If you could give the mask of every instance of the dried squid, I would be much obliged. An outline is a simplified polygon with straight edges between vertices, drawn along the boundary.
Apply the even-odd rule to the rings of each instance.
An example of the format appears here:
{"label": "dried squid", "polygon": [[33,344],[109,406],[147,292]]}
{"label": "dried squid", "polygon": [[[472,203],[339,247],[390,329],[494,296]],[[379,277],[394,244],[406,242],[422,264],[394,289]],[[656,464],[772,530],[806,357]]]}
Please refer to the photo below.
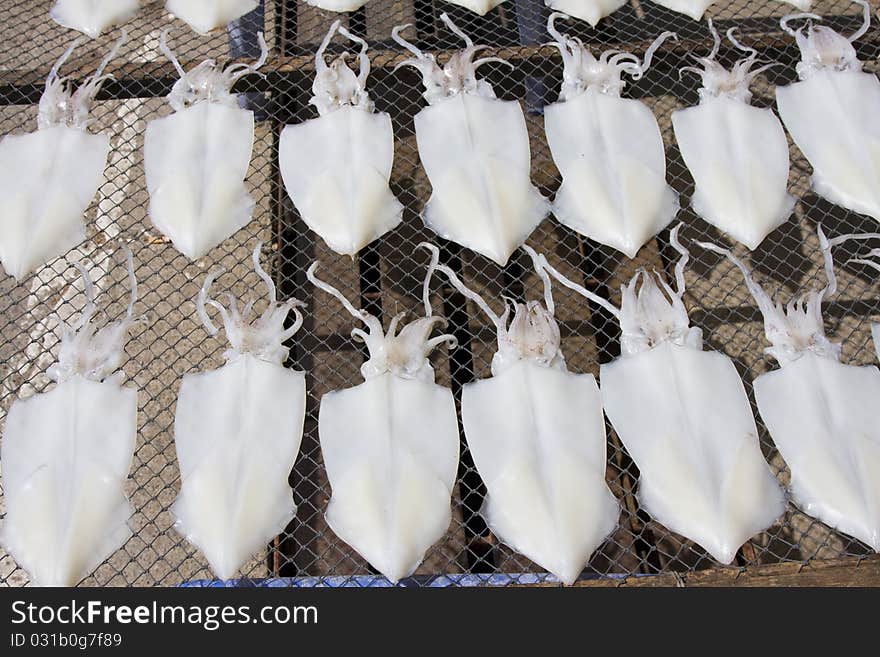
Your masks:
{"label": "dried squid", "polygon": [[93,38],[97,37],[107,28],[127,21],[137,13],[140,7],[140,0],[58,0],[50,11],[50,15],[53,20],[64,27],[77,30]]}
{"label": "dried squid", "polygon": [[673,11],[683,14],[698,21],[702,19],[704,13],[711,5],[715,4],[717,0],[653,0],[655,3]]}
{"label": "dried squid", "polygon": [[476,78],[476,70],[486,62],[503,60],[493,57],[473,59],[485,46],[477,46],[443,13],[440,18],[454,33],[465,41],[465,49],[452,55],[442,69],[433,55],[424,53],[399,35],[404,26],[393,28],[392,38],[416,56],[400,64],[414,67],[421,73],[426,90],[423,94],[429,105],[414,117],[419,155],[432,187],[432,193],[422,214],[426,226],[442,237],[451,240],[504,265],[513,251],[530,235],[549,212],[549,204],[530,180],[530,151],[525,119],[519,102],[499,100],[489,82]]}
{"label": "dried squid", "polygon": [[691,326],[682,299],[685,290],[684,271],[689,255],[677,239],[678,226],[671,233],[671,243],[681,256],[675,267],[676,289],[672,289],[663,279],[641,270],[621,289],[621,309],[566,278],[547,263],[547,271],[566,286],[609,311],[621,325],[621,357],[600,367],[601,394],[605,412],[640,472],[637,495],[641,506],[658,522],[701,545],[720,563],[730,564],[743,543],[772,524],[785,510],[784,494],[761,454],[756,425],[742,382],[731,359],[719,352],[702,350],[702,330]]}
{"label": "dried squid", "polygon": [[650,239],[673,220],[679,208],[678,196],[666,182],[665,150],[656,118],[643,102],[619,97],[625,83],[620,79],[623,72],[639,80],[649,66],[655,49],[673,33],[663,33],[649,48],[642,63],[629,53],[609,49],[597,60],[579,40],[560,34],[553,23],[563,14],[552,13],[547,27],[563,57],[563,82],[559,100],[544,109],[545,131],[552,156],[564,179],[553,202],[553,213],[562,224],[591,239],[613,247],[631,257]]}
{"label": "dried squid", "polygon": [[206,34],[216,28],[225,26],[229,23],[256,9],[259,5],[259,0],[167,0],[166,9],[185,22],[197,32],[201,34]]}
{"label": "dried squid", "polygon": [[553,10],[588,22],[591,26],[595,27],[601,19],[606,17],[624,5],[627,0],[544,0],[546,6]]}
{"label": "dried squid", "polygon": [[124,318],[98,329],[93,321],[99,310],[95,302],[94,286],[87,269],[77,264],[83,280],[87,304],[75,322],[63,325],[58,361],[47,372],[56,385],[53,389],[13,403],[7,417],[0,453],[3,488],[7,511],[0,535],[0,543],[31,576],[32,583],[45,586],[72,586],[91,573],[132,536],[128,524],[132,511],[124,489],[136,444],[138,391],[122,386],[125,375],[120,369],[130,329],[137,320],[133,313],[138,292],[131,253],[126,249],[131,298]]}
{"label": "dried squid", "polygon": [[696,187],[692,200],[693,209],[709,223],[752,249],[757,248],[767,235],[790,217],[795,201],[787,192],[789,169],[789,147],[782,126],[772,109],[752,107],[749,87],[752,79],[773,64],[752,70],[757,58],[757,51],[743,46],[734,38],[734,27],[727,32],[728,39],[739,49],[749,53],[728,71],[715,60],[721,44],[721,38],[709,19],[709,26],[714,38],[714,46],[708,57],[698,58],[702,68],[688,67],[682,70],[696,73],[702,77],[699,105],[672,113],[672,123],[683,158],[695,180]]}
{"label": "dried squid", "polygon": [[758,376],[753,383],[759,412],[779,452],[791,471],[790,492],[794,503],[808,514],[880,551],[880,421],[876,410],[880,399],[880,373],[875,365],[855,366],[840,362],[840,345],[830,341],[825,334],[821,303],[837,290],[831,252],[833,246],[851,238],[880,238],[879,234],[847,235],[828,240],[819,226],[818,233],[827,281],[826,287],[791,299],[786,306],[772,300],[762,287],[755,282],[745,265],[727,250],[711,244],[701,243],[703,247],[726,256],[742,272],[749,290],[763,315],[765,334],[771,346],[764,351],[779,363],[779,369]]}
{"label": "dried squid", "polygon": [[478,294],[466,287],[451,269],[438,263],[437,248],[426,244],[433,253],[433,268],[446,276],[454,287],[479,307],[491,320],[497,332],[497,350],[492,360],[491,378],[465,385],[462,392],[462,419],[469,450],[488,491],[481,512],[495,537],[557,576],[566,585],[575,581],[592,554],[618,524],[619,505],[606,484],[606,436],[599,390],[593,375],[568,373],[561,349],[560,330],[554,318],[554,305],[550,280],[542,267],[543,257],[526,247],[544,284],[544,300],[513,304],[513,319],[509,302],[500,316]]}
{"label": "dried squid", "polygon": [[368,0],[305,0],[306,3],[324,10],[340,13],[352,12],[357,10],[364,6]]}
{"label": "dried squid", "polygon": [[[394,137],[390,115],[385,112],[374,112],[374,106],[365,88],[370,69],[366,42],[353,35],[336,21],[331,27],[316,54],[316,71],[311,102],[318,109],[319,117],[297,125],[286,126],[281,134],[279,148],[280,169],[285,186],[305,223],[321,237],[337,253],[353,256],[365,245],[397,226],[401,222],[403,207],[388,188],[394,153]],[[361,46],[359,71],[357,75],[348,67],[345,56],[340,56],[327,66],[323,53],[336,31]]]}
{"label": "dried squid", "polygon": [[875,74],[863,71],[852,43],[867,32],[870,22],[870,5],[864,0],[855,0],[864,9],[864,23],[860,29],[847,38],[828,27],[809,23],[806,29],[794,30],[788,25],[790,21],[802,18],[821,20],[819,16],[812,14],[795,14],[784,17],[781,22],[783,29],[796,38],[802,61],[796,66],[800,81],[776,88],[776,98],[781,118],[793,139],[813,167],[812,186],[816,193],[835,204],[880,220],[880,90],[880,81]]}
{"label": "dried squid", "polygon": [[0,195],[3,199],[3,228],[0,232],[0,259],[6,272],[20,280],[52,259],[65,253],[85,239],[84,213],[102,183],[110,146],[110,137],[105,134],[92,134],[87,130],[95,120],[91,115],[92,105],[102,85],[110,77],[102,72],[126,39],[124,32],[91,77],[87,78],[75,91],[65,78],[59,77],[59,70],[79,43],[76,39],[51,69],[39,102],[36,132],[20,135],[7,135],[0,142]]}
{"label": "dried squid", "polygon": [[237,96],[230,91],[237,80],[256,71],[266,60],[268,52],[261,32],[258,36],[263,53],[254,65],[234,64],[223,70],[212,60],[206,60],[188,72],[184,71],[166,43],[167,31],[162,35],[161,48],[181,76],[167,98],[174,114],[148,122],[146,127],[144,156],[147,188],[150,196],[149,212],[152,223],[182,253],[193,260],[202,256],[251,221],[254,202],[243,184],[251,158],[254,139],[254,112],[238,107]]}
{"label": "dried squid", "polygon": [[330,528],[393,584],[412,574],[424,558],[426,551],[446,533],[451,520],[451,495],[459,462],[459,437],[455,406],[450,389],[434,383],[434,371],[427,357],[438,345],[456,345],[452,335],[430,336],[435,326],[446,324],[441,317],[433,316],[426,286],[424,302],[426,315],[399,328],[404,313],[394,316],[385,332],[379,318],[356,308],[338,290],[315,276],[317,262],[306,273],[313,285],[337,298],[352,316],[366,325],[368,330],[353,328],[352,337],[365,343],[370,356],[360,369],[365,382],[351,388],[327,393],[322,397],[319,414],[319,435],[323,459],[332,493],[325,517]]}
{"label": "dried squid", "polygon": [[493,9],[507,0],[443,0],[450,4],[460,6],[470,10],[481,16],[486,14]]}
{"label": "dried squid", "polygon": [[[267,307],[256,316],[253,297],[241,308],[230,294],[226,308],[208,295],[219,270],[208,275],[197,297],[197,314],[211,336],[220,331],[207,314],[207,305],[219,311],[230,348],[224,354],[226,363],[217,370],[185,375],[181,384],[174,423],[175,444],[182,482],[179,496],[171,508],[177,530],[204,553],[217,577],[229,580],[245,561],[283,530],[297,512],[288,478],[300,449],[305,414],[306,392],[304,372],[282,367],[289,349],[284,343],[293,337],[304,321],[296,300],[277,302],[275,284],[259,263],[261,244],[253,252],[253,267],[268,289]],[[291,310],[296,319],[288,328],[285,324]]]}

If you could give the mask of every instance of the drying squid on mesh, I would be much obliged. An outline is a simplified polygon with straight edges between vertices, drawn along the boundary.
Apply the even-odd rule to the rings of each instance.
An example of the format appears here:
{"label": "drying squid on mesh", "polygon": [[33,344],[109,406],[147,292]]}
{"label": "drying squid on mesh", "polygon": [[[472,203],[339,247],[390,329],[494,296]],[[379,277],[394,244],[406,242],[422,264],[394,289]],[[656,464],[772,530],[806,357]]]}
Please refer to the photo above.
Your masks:
{"label": "drying squid on mesh", "polygon": [[445,534],[451,521],[451,496],[459,462],[459,437],[455,406],[450,389],[434,383],[434,371],[427,357],[440,345],[456,346],[452,335],[430,336],[435,326],[445,326],[445,319],[432,315],[426,278],[424,301],[426,315],[399,328],[404,312],[393,317],[386,332],[378,318],[353,306],[340,291],[315,276],[317,262],[310,267],[306,276],[315,286],[337,298],[352,316],[365,324],[368,330],[352,329],[352,337],[365,343],[370,356],[360,369],[365,381],[355,387],[326,393],[321,400],[319,415],[319,435],[324,465],[332,493],[325,516],[330,529],[393,583],[412,574],[422,561],[427,550]]}
{"label": "drying squid on mesh", "polygon": [[92,201],[102,181],[110,147],[110,137],[105,134],[92,134],[87,130],[95,120],[91,115],[92,106],[102,85],[110,76],[102,72],[125,40],[125,31],[98,67],[95,73],[74,91],[65,78],[59,77],[59,70],[79,43],[76,39],[51,69],[38,105],[37,131],[21,135],[7,135],[0,142],[0,196],[3,200],[3,226],[0,232],[0,259],[6,272],[19,280],[56,257],[62,255],[85,239],[84,213]]}
{"label": "drying squid on mesh", "polygon": [[460,6],[470,10],[481,16],[486,14],[493,9],[507,0],[445,0],[443,1],[453,5]]}
{"label": "drying squid on mesh", "polygon": [[[318,108],[319,117],[297,125],[287,125],[281,133],[279,149],[280,169],[285,187],[304,221],[337,253],[353,256],[365,245],[396,227],[402,220],[403,207],[390,190],[389,184],[394,154],[394,136],[390,115],[385,112],[376,113],[365,87],[370,68],[366,42],[348,31],[335,21],[316,54],[316,75],[312,89],[314,95],[310,102]],[[357,75],[347,66],[345,54],[327,66],[323,54],[336,31],[362,47],[359,56],[360,67]]]}
{"label": "drying squid on mesh", "polygon": [[216,28],[223,27],[259,7],[259,0],[167,0],[166,9],[171,13],[185,22],[197,32],[205,35]]}
{"label": "drying squid on mesh", "polygon": [[251,158],[254,139],[254,113],[238,106],[237,96],[230,91],[237,80],[256,71],[266,62],[268,51],[262,33],[258,34],[262,52],[255,65],[234,64],[222,70],[214,60],[206,60],[188,72],[184,71],[167,45],[167,30],[161,36],[161,49],[180,75],[168,98],[174,114],[148,122],[146,127],[144,160],[147,187],[150,197],[149,212],[152,223],[182,253],[193,260],[202,256],[243,227],[251,220],[254,203],[244,184]]}
{"label": "drying squid on mesh", "polygon": [[555,11],[588,22],[591,26],[595,27],[601,19],[606,17],[624,5],[627,0],[544,0],[546,6]]}
{"label": "drying squid on mesh", "polygon": [[811,8],[812,0],[777,0],[784,3],[789,4],[803,11],[807,11]]}
{"label": "drying squid on mesh", "polygon": [[305,0],[306,3],[324,10],[340,13],[352,12],[364,6],[368,0]]}
{"label": "drying squid on mesh", "polygon": [[530,151],[525,119],[519,102],[498,100],[490,83],[476,78],[476,70],[488,61],[504,62],[496,57],[472,58],[486,46],[477,46],[443,13],[440,19],[467,44],[465,49],[452,55],[442,69],[431,54],[422,52],[400,36],[401,26],[392,29],[392,39],[416,56],[399,65],[411,65],[421,73],[426,90],[423,94],[429,105],[418,113],[414,118],[419,155],[432,187],[432,193],[422,214],[426,226],[444,238],[451,240],[504,265],[513,251],[523,243],[549,212],[549,204],[530,180]]}
{"label": "drying squid on mesh", "polygon": [[793,210],[795,199],[787,193],[789,170],[789,147],[783,128],[772,109],[752,107],[749,87],[754,77],[774,64],[754,69],[758,53],[755,49],[745,47],[736,40],[733,27],[727,33],[728,38],[738,49],[749,53],[728,71],[715,60],[721,44],[721,39],[710,18],[709,26],[714,38],[714,46],[708,57],[697,58],[702,68],[686,67],[681,71],[696,72],[702,79],[699,105],[673,112],[672,123],[682,156],[696,183],[692,204],[695,211],[709,223],[752,249],[756,248],[770,232],[786,221]]}
{"label": "drying squid on mesh", "polygon": [[[203,552],[216,576],[229,580],[250,557],[282,531],[297,513],[288,479],[300,449],[305,413],[306,389],[304,372],[282,367],[290,349],[285,344],[302,325],[303,318],[297,307],[304,304],[295,300],[277,302],[275,284],[259,262],[261,243],[253,250],[253,267],[268,289],[267,307],[257,316],[253,297],[241,308],[229,293],[226,307],[208,296],[212,285],[222,269],[209,273],[197,297],[197,314],[210,335],[216,335],[219,330],[207,314],[207,305],[219,312],[230,348],[224,354],[225,364],[217,370],[185,375],[180,388],[174,422],[175,443],[182,481],[180,493],[171,509],[176,529]],[[288,313],[293,312],[296,320],[287,327]]]}
{"label": "drying squid on mesh", "polygon": [[101,312],[95,302],[94,285],[87,270],[78,264],[88,302],[75,322],[63,324],[58,361],[47,373],[57,385],[50,391],[14,401],[7,417],[0,452],[6,515],[0,534],[0,543],[29,574],[33,583],[46,586],[71,586],[87,576],[132,536],[128,524],[132,511],[124,489],[136,444],[138,391],[122,386],[125,376],[120,369],[130,329],[137,320],[133,313],[137,290],[131,253],[125,248],[131,294],[126,316],[99,329],[93,320]]}
{"label": "drying squid on mesh", "polygon": [[825,336],[821,305],[837,288],[831,252],[833,246],[852,238],[880,238],[880,234],[846,235],[828,240],[819,226],[818,233],[827,279],[826,287],[791,299],[786,306],[774,301],[752,277],[746,266],[729,251],[712,244],[700,243],[703,247],[726,256],[742,272],[749,290],[763,315],[765,335],[771,346],[764,351],[779,363],[779,369],[758,376],[753,383],[759,412],[778,450],[791,472],[790,491],[793,502],[806,513],[880,551],[880,421],[876,410],[880,399],[880,373],[874,365],[856,366],[840,363],[840,345],[832,342]]}
{"label": "drying squid on mesh", "polygon": [[594,551],[617,526],[620,506],[606,484],[606,437],[599,389],[592,374],[573,374],[567,370],[561,349],[559,328],[554,318],[554,305],[550,281],[541,264],[544,258],[526,246],[544,286],[544,301],[532,300],[512,306],[506,300],[503,314],[497,315],[480,295],[465,286],[449,267],[439,264],[437,247],[423,244],[433,252],[432,269],[443,273],[454,287],[474,303],[490,318],[497,332],[497,350],[492,359],[490,378],[465,385],[462,391],[462,420],[468,447],[487,492],[481,512],[494,536],[570,585],[577,579]]}
{"label": "drying squid on mesh", "polygon": [[652,0],[657,4],[671,10],[685,15],[698,21],[702,20],[703,14],[711,5],[715,4],[717,0]]}
{"label": "drying squid on mesh", "polygon": [[621,357],[600,367],[601,394],[605,412],[640,472],[637,496],[641,505],[656,521],[703,546],[718,562],[730,563],[743,543],[772,524],[785,510],[784,494],[761,454],[755,422],[742,382],[731,359],[721,352],[703,351],[701,329],[691,326],[682,299],[685,290],[684,271],[689,255],[677,239],[678,226],[670,234],[671,245],[682,255],[675,267],[676,289],[642,269],[621,289],[621,309],[572,282],[546,263],[546,268],[558,281],[604,308],[618,319],[621,329]]}
{"label": "drying squid on mesh", "polygon": [[875,74],[863,71],[852,43],[867,32],[870,21],[870,6],[863,0],[854,0],[864,7],[864,25],[847,39],[828,27],[809,23],[806,28],[795,31],[789,25],[790,21],[802,18],[822,20],[814,14],[795,14],[784,17],[781,22],[783,29],[796,38],[802,61],[796,66],[800,81],[776,88],[776,98],[781,118],[793,139],[813,168],[812,185],[817,194],[838,205],[880,220],[880,90],[880,81]]}
{"label": "drying squid on mesh", "polygon": [[140,0],[57,0],[50,11],[51,18],[57,23],[64,27],[77,30],[93,38],[97,37],[107,28],[127,21],[137,13],[140,7]]}
{"label": "drying squid on mesh", "polygon": [[563,81],[559,101],[544,108],[545,131],[553,159],[564,178],[553,202],[553,214],[564,225],[589,238],[617,249],[631,258],[650,239],[671,222],[679,208],[678,196],[666,182],[665,150],[657,121],[650,109],[641,101],[619,97],[625,83],[620,79],[623,72],[639,80],[649,66],[654,52],[664,40],[675,35],[668,32],[661,35],[648,49],[642,63],[634,55],[610,49],[596,59],[579,39],[560,34],[553,23],[564,14],[552,13],[548,21],[548,29],[563,57]]}

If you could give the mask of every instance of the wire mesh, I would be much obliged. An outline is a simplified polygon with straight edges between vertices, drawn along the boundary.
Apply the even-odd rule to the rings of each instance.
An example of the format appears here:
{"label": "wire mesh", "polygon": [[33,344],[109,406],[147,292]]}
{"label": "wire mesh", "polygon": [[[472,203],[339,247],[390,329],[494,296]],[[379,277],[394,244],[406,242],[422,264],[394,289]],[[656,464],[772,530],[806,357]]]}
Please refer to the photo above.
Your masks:
{"label": "wire mesh", "polygon": [[[194,297],[207,272],[219,265],[228,270],[218,282],[242,297],[258,283],[247,258],[258,240],[264,240],[281,294],[308,302],[307,322],[293,341],[288,366],[307,371],[308,406],[301,452],[290,478],[299,512],[286,531],[240,570],[243,578],[292,577],[299,583],[372,585],[383,580],[326,526],[323,516],[330,493],[321,460],[317,430],[317,408],[324,392],[358,385],[364,355],[348,336],[353,321],[337,303],[305,282],[305,270],[315,258],[322,262],[324,276],[367,310],[387,318],[401,310],[417,310],[426,259],[414,249],[421,240],[436,240],[418,216],[431,191],[416,150],[412,118],[423,105],[420,81],[412,71],[391,69],[403,57],[389,37],[394,24],[413,23],[419,47],[442,52],[462,46],[438,19],[443,10],[467,33],[513,63],[513,68],[490,65],[481,70],[501,98],[521,101],[527,113],[534,183],[550,197],[561,182],[544,138],[540,108],[558,98],[562,64],[555,49],[544,46],[548,11],[540,0],[508,0],[483,17],[437,0],[372,0],[362,9],[340,17],[350,30],[369,39],[373,71],[367,87],[379,111],[390,112],[396,134],[392,190],[406,208],[403,224],[352,259],[334,254],[305,226],[283,189],[278,170],[278,137],[283,126],[316,116],[309,104],[314,51],[336,16],[295,0],[263,2],[259,9],[212,36],[198,36],[153,1],[128,23],[129,38],[94,109],[94,130],[111,134],[112,148],[104,182],[87,214],[87,241],[18,285],[8,276],[0,280],[0,419],[14,400],[47,390],[51,385],[45,373],[57,353],[59,323],[84,306],[83,292],[71,263],[87,261],[111,317],[123,313],[128,292],[116,245],[131,245],[148,323],[134,331],[123,367],[130,385],[139,390],[138,439],[127,490],[133,506],[133,537],[81,584],[86,585],[170,585],[212,577],[203,556],[173,529],[169,511],[180,484],[173,443],[174,408],[181,376],[221,366],[224,341],[207,335],[195,317]],[[177,252],[149,222],[142,156],[145,123],[172,112],[164,99],[177,76],[159,51],[159,35],[172,26],[171,43],[185,69],[210,56],[222,61],[257,56],[256,31],[264,30],[271,54],[263,80],[252,76],[236,86],[257,118],[253,156],[246,183],[257,204],[251,224],[194,263]],[[645,78],[627,86],[623,96],[643,99],[658,119],[667,152],[667,178],[682,198],[683,239],[730,243],[688,208],[694,185],[672,137],[671,112],[697,103],[697,79],[678,76],[678,68],[712,47],[706,25],[646,1],[633,0],[594,28],[573,20],[563,28],[599,50],[617,46],[640,54],[662,30],[676,31],[680,41],[664,43]],[[619,526],[586,566],[585,577],[719,568],[702,548],[654,522],[637,504],[638,472],[609,424],[607,481],[622,506]],[[539,567],[497,542],[479,516],[484,490],[464,441],[451,526],[407,584],[465,583],[469,574],[480,574],[479,583],[535,582],[550,578]],[[47,1],[0,1],[0,133],[24,133],[36,128],[36,104],[49,69],[76,34],[49,21]],[[815,227],[820,220],[831,234],[874,230],[876,222],[820,200],[809,188],[810,167],[792,145],[790,191],[799,199],[794,215],[750,254],[735,244],[765,283],[783,296],[823,283]],[[736,271],[716,256],[694,248],[685,299],[693,325],[703,328],[707,347],[725,352],[735,361],[754,407],[752,379],[775,366],[762,353],[765,344],[760,316]],[[668,233],[664,231],[632,260],[561,227],[551,215],[527,241],[573,278],[617,303],[619,286],[641,266],[669,269]],[[754,105],[773,107],[773,86],[794,81],[798,50],[777,24],[792,7],[777,0],[733,0],[707,10],[722,32],[735,25],[766,60],[780,63],[754,83]],[[782,520],[741,548],[734,566],[865,555],[869,548],[789,506]],[[458,403],[462,384],[488,376],[496,336],[482,314],[453,290],[435,284],[432,295],[460,342],[458,350],[433,357],[438,383],[451,386]],[[827,333],[843,343],[843,362],[866,365],[874,360],[868,317],[879,309],[874,276],[856,266],[842,265],[839,292],[826,306]],[[598,365],[619,355],[619,330],[613,318],[562,289],[556,289],[557,311],[569,371],[598,374]],[[443,255],[468,285],[487,297],[537,298],[541,285],[521,252],[505,268],[446,242]],[[79,47],[64,71],[80,78],[98,62],[118,33],[112,31]],[[834,27],[852,31],[860,23],[859,7],[844,0],[821,0],[813,6]],[[29,577],[8,554],[0,552],[0,585],[26,585]],[[876,25],[856,45],[867,69],[876,71],[880,33]],[[758,416],[762,450],[782,482],[787,483],[786,469]],[[737,54],[722,47],[719,59],[729,66]]]}

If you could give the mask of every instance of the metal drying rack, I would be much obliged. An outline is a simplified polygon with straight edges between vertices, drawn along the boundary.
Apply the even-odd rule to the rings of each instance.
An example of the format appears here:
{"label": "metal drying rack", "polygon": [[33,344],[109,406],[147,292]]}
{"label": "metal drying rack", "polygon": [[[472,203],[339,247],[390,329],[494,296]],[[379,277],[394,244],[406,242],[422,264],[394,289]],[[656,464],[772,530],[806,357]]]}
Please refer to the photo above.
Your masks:
{"label": "metal drying rack", "polygon": [[[482,69],[500,97],[523,102],[531,139],[533,180],[548,197],[560,184],[543,135],[540,107],[557,99],[562,63],[555,48],[545,46],[547,10],[540,0],[509,0],[483,17],[439,0],[371,0],[360,10],[341,16],[351,31],[368,39],[373,70],[367,87],[378,109],[391,113],[396,136],[392,189],[406,207],[403,225],[368,247],[354,260],[334,254],[305,226],[283,190],[276,160],[280,128],[315,116],[309,102],[316,48],[335,16],[296,0],[264,0],[259,8],[221,32],[203,38],[168,16],[161,2],[150,2],[127,27],[130,35],[95,106],[95,130],[110,133],[113,146],[104,182],[87,214],[88,240],[19,285],[10,277],[0,278],[0,424],[14,397],[44,391],[51,384],[45,374],[57,351],[57,316],[67,317],[85,302],[72,262],[89,262],[111,317],[123,312],[128,292],[116,245],[127,242],[134,252],[141,293],[139,305],[150,320],[130,340],[124,367],[129,383],[139,389],[139,435],[128,487],[134,509],[132,538],[81,585],[167,585],[210,583],[212,575],[200,553],[173,530],[168,509],[180,486],[172,433],[176,395],[181,375],[220,366],[224,343],[207,335],[196,320],[193,300],[206,273],[220,264],[228,269],[218,282],[240,295],[258,283],[247,258],[257,241],[264,239],[281,297],[299,297],[309,304],[305,325],[292,342],[288,366],[307,371],[309,396],[301,453],[290,478],[299,512],[286,531],[242,569],[240,584],[370,586],[388,583],[330,531],[322,518],[329,494],[318,442],[317,409],[323,392],[359,384],[363,351],[348,337],[353,321],[333,300],[306,283],[305,270],[315,258],[323,262],[323,275],[370,312],[387,318],[399,310],[417,310],[426,260],[414,245],[433,236],[417,216],[430,191],[414,145],[413,116],[423,105],[419,78],[410,70],[392,71],[404,56],[389,38],[393,25],[413,22],[419,48],[444,53],[462,46],[438,19],[443,10],[477,42],[514,64],[513,70],[491,64]],[[177,75],[158,50],[159,34],[173,26],[171,42],[185,69],[204,59],[251,59],[259,53],[255,33],[263,29],[271,50],[263,79],[251,75],[237,86],[257,117],[256,140],[247,184],[258,204],[251,224],[194,264],[173,249],[149,223],[142,156],[145,122],[171,112],[164,100]],[[607,481],[622,504],[619,527],[593,557],[578,584],[783,582],[788,583],[880,582],[880,560],[866,547],[790,506],[782,520],[739,550],[734,566],[720,567],[702,549],[653,521],[636,503],[637,470],[609,425]],[[563,27],[600,51],[614,46],[640,54],[662,30],[677,31],[680,40],[663,44],[645,78],[628,84],[623,95],[644,100],[657,116],[667,149],[668,180],[682,195],[683,238],[730,243],[688,209],[693,184],[672,137],[670,113],[697,102],[697,78],[679,78],[678,69],[712,48],[708,26],[644,0],[632,0],[593,29],[577,20]],[[404,586],[548,584],[556,581],[531,562],[496,542],[479,515],[484,489],[463,441],[451,527]],[[34,130],[37,104],[50,66],[76,35],[48,20],[48,1],[0,0],[0,135]],[[769,367],[760,316],[737,273],[715,255],[694,247],[685,299],[693,325],[703,328],[708,346],[732,356],[752,398],[751,380]],[[794,216],[750,255],[737,246],[769,288],[787,295],[823,282],[814,225],[821,221],[830,234],[876,230],[876,222],[832,205],[809,191],[809,165],[793,147],[790,190],[799,199]],[[641,265],[670,273],[668,231],[651,241],[633,261],[564,229],[550,216],[528,241],[569,275],[617,303],[619,286]],[[780,62],[754,84],[754,104],[773,106],[773,86],[794,81],[798,52],[793,40],[779,29],[778,19],[793,8],[777,0],[722,0],[707,11],[722,32],[734,25],[765,60]],[[435,358],[438,383],[450,385],[458,401],[462,385],[488,375],[495,331],[461,295],[435,280],[434,298],[461,346]],[[868,319],[880,309],[874,274],[845,264],[847,253],[839,254],[840,290],[827,306],[828,333],[843,344],[843,361],[862,365],[875,360]],[[560,288],[554,291],[569,370],[590,373],[619,354],[618,327],[607,313]],[[441,243],[442,256],[468,284],[490,298],[535,296],[541,290],[527,258],[519,252],[504,269],[451,243]],[[860,22],[859,7],[844,0],[818,0],[813,7],[835,29],[852,32]],[[81,80],[107,50],[115,31],[80,46],[63,72]],[[878,70],[880,30],[877,20],[856,47],[868,70]],[[0,551],[0,585],[25,586],[29,578],[10,556]],[[784,484],[788,473],[759,420],[761,448]],[[730,65],[737,53],[723,46],[718,59]]]}

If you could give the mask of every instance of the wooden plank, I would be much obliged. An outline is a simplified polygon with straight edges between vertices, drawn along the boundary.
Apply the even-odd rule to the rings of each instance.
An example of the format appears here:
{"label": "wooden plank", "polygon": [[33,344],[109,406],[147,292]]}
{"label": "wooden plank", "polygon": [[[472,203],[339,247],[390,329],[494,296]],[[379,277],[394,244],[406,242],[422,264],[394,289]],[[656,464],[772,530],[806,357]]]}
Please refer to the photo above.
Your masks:
{"label": "wooden plank", "polygon": [[[686,573],[665,573],[654,575],[632,575],[624,577],[583,580],[574,583],[574,587],[709,587],[778,587],[782,586],[815,587],[880,587],[880,555],[876,554],[867,557],[812,561],[805,564],[795,563],[776,564],[744,568],[724,567]],[[544,583],[531,586],[560,586],[554,583]]]}

